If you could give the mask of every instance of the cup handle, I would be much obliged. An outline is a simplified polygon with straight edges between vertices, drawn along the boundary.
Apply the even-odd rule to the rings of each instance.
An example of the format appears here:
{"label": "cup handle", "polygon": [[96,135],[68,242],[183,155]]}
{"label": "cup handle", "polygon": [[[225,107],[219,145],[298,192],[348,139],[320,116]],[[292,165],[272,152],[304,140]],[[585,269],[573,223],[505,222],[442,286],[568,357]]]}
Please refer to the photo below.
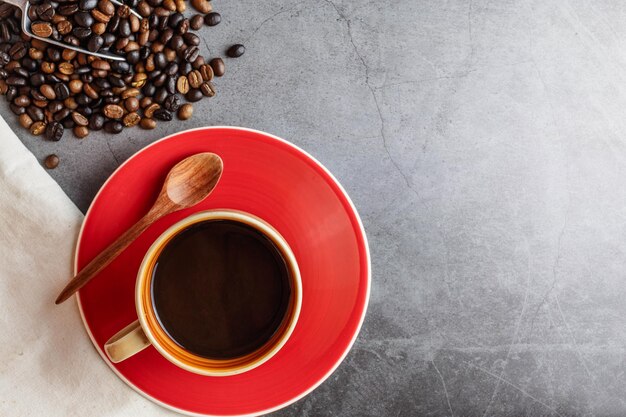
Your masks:
{"label": "cup handle", "polygon": [[120,362],[130,357],[144,349],[151,344],[144,332],[138,320],[136,320],[118,332],[107,341],[104,346],[105,351],[110,360],[114,363]]}

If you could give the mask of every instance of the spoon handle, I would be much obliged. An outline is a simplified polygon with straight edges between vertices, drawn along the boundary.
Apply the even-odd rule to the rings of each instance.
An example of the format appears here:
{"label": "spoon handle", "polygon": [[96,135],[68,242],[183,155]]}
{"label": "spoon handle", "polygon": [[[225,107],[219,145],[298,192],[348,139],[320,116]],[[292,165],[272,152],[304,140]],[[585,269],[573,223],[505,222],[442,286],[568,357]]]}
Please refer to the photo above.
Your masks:
{"label": "spoon handle", "polygon": [[65,287],[56,299],[55,303],[60,304],[66,300],[94,277],[107,266],[135,240],[151,224],[166,213],[159,212],[155,210],[150,210],[147,214],[120,236],[97,256],[75,276],[71,280]]}

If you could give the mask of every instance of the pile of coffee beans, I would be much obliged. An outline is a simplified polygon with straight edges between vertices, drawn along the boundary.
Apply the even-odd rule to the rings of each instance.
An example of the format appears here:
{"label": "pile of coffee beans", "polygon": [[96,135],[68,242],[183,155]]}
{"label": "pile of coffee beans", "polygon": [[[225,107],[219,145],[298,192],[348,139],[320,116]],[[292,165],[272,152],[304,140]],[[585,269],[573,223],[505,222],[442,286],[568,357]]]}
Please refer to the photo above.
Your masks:
{"label": "pile of coffee beans", "polygon": [[184,16],[187,4],[184,0],[126,0],[124,5],[118,6],[107,0],[31,0],[27,13],[32,21],[31,30],[36,35],[85,48],[90,51],[105,51],[125,57],[125,61],[107,60],[52,45],[26,35],[20,31],[21,10],[5,3],[0,3],[0,91],[10,103],[10,108],[19,118],[20,124],[34,135],[44,135],[47,140],[59,141],[67,129],[71,129],[76,137],[84,138],[92,131],[104,130],[109,133],[120,133],[124,128],[138,125],[145,129],[153,129],[158,121],[187,120],[193,115],[192,103],[217,94],[213,80],[225,73],[224,61],[218,57],[206,62],[199,49],[200,37],[192,32],[204,26],[216,26],[222,17],[213,11],[209,0],[191,0],[191,5],[198,13],[189,17]]}

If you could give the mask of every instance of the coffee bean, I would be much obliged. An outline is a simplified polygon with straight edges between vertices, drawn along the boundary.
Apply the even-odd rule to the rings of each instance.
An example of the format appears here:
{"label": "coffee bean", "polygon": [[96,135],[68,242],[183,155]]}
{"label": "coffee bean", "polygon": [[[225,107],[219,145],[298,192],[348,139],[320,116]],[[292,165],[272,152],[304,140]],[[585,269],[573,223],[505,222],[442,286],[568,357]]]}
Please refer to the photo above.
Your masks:
{"label": "coffee bean", "polygon": [[80,126],[86,126],[89,124],[89,120],[83,115],[82,114],[75,111],[71,113],[71,116],[75,123]]}
{"label": "coffee bean", "polygon": [[62,121],[70,116],[71,112],[71,110],[67,108],[63,108],[61,103],[61,108],[58,112],[54,113],[54,115],[53,119],[58,122],[62,122]]}
{"label": "coffee bean", "polygon": [[44,21],[49,21],[54,17],[55,13],[55,9],[52,5],[52,4],[48,2],[45,2],[41,4],[34,7],[34,10],[38,18]]}
{"label": "coffee bean", "polygon": [[164,121],[171,121],[173,117],[171,112],[166,109],[162,108],[156,110],[153,115],[156,119]]}
{"label": "coffee bean", "polygon": [[30,129],[30,133],[37,136],[41,135],[45,132],[46,128],[46,123],[42,121],[36,121],[31,125]]}
{"label": "coffee bean", "polygon": [[52,25],[48,22],[39,21],[37,22],[33,22],[31,25],[31,30],[34,35],[45,38],[49,38],[52,34],[53,30]]}
{"label": "coffee bean", "polygon": [[179,24],[178,23],[176,30],[178,34],[184,35],[188,33],[190,26],[190,24],[189,19],[184,18]]}
{"label": "coffee bean", "polygon": [[58,15],[67,16],[73,15],[79,11],[79,7],[77,3],[68,3],[70,4],[65,4],[60,6],[57,10]]}
{"label": "coffee bean", "polygon": [[192,117],[193,113],[193,105],[188,103],[186,103],[181,106],[178,110],[178,118],[182,120],[186,120]]}
{"label": "coffee bean", "polygon": [[240,44],[235,44],[230,47],[227,51],[227,56],[231,57],[232,58],[237,58],[241,56],[245,53],[245,49],[244,45]]}
{"label": "coffee bean", "polygon": [[200,65],[199,71],[204,81],[210,81],[213,79],[214,73],[212,67],[209,65],[205,64],[201,66]]}
{"label": "coffee bean", "polygon": [[203,81],[202,75],[201,75],[200,71],[196,70],[192,70],[187,76],[188,81],[191,88],[195,88],[193,89],[199,88]]}
{"label": "coffee bean", "polygon": [[144,116],[147,118],[152,118],[155,111],[159,109],[160,107],[160,105],[156,103],[152,103],[144,109]]}
{"label": "coffee bean", "polygon": [[94,24],[94,19],[92,15],[88,12],[84,11],[81,11],[74,14],[73,17],[74,22],[81,26],[85,28],[89,28],[90,26]]}
{"label": "coffee bean", "polygon": [[211,3],[207,0],[191,0],[191,5],[199,12],[203,14],[206,14],[211,12],[212,11],[212,7]]}
{"label": "coffee bean", "polygon": [[43,121],[45,117],[43,110],[41,108],[34,106],[30,105],[32,106],[27,107],[26,112],[32,119],[34,121]]}
{"label": "coffee bean", "polygon": [[175,94],[172,94],[166,98],[163,104],[163,107],[168,110],[172,112],[176,112],[180,107],[182,103],[181,104],[181,99],[179,95]]}
{"label": "coffee bean", "polygon": [[57,99],[62,100],[63,100],[69,97],[70,93],[70,91],[67,85],[63,83],[56,83],[54,87],[54,92],[56,96]]}
{"label": "coffee bean", "polygon": [[81,27],[76,27],[72,29],[72,34],[81,40],[85,39],[91,36],[92,32],[93,31],[89,28]]}
{"label": "coffee bean", "polygon": [[101,36],[97,35],[90,38],[88,43],[87,45],[87,49],[92,52],[98,52],[102,47],[104,44],[104,40]]}
{"label": "coffee bean", "polygon": [[48,84],[44,84],[40,86],[39,90],[46,98],[50,100],[54,100],[56,98],[56,94],[53,87]]}
{"label": "coffee bean", "polygon": [[53,169],[57,167],[59,163],[59,158],[58,156],[54,154],[50,154],[45,158],[44,163],[45,167],[49,169]]}
{"label": "coffee bean", "polygon": [[105,117],[102,114],[98,113],[93,113],[89,119],[89,125],[88,125],[91,130],[97,131],[102,129],[104,125],[105,121]]}
{"label": "coffee bean", "polygon": [[196,102],[202,99],[203,95],[201,91],[198,89],[190,89],[188,93],[184,95],[188,102]]}
{"label": "coffee bean", "polygon": [[79,3],[79,9],[82,11],[90,11],[94,9],[98,6],[98,0],[80,0]]}
{"label": "coffee bean", "polygon": [[71,63],[67,62],[63,62],[59,64],[58,68],[59,72],[66,75],[70,75],[74,73],[74,67]]}
{"label": "coffee bean", "polygon": [[115,6],[108,0],[100,0],[97,6],[99,11],[103,12],[107,15],[112,16],[115,12]]}
{"label": "coffee bean", "polygon": [[106,106],[105,105],[103,112],[106,117],[110,119],[120,119],[123,117],[124,113],[124,109],[118,105],[114,104],[110,104]]}
{"label": "coffee bean", "polygon": [[89,129],[85,126],[75,126],[73,129],[73,133],[77,138],[81,139],[86,137],[89,133]]}
{"label": "coffee bean", "polygon": [[56,113],[65,108],[62,102],[57,100],[55,100],[50,102],[47,105],[48,110],[53,113]]}
{"label": "coffee bean", "polygon": [[129,127],[135,126],[140,123],[141,118],[138,113],[134,112],[130,112],[132,113],[128,113],[123,119],[123,122],[124,126]]}
{"label": "coffee bean", "polygon": [[[200,43],[200,38],[196,35],[190,32],[183,35],[183,38],[186,44],[192,46],[198,46]],[[190,60],[189,62],[193,61],[194,60]]]}
{"label": "coffee bean", "polygon": [[154,119],[150,118],[143,118],[140,123],[140,127],[144,129],[149,130],[154,129],[156,126],[156,122]]}
{"label": "coffee bean", "polygon": [[108,133],[116,134],[121,132],[122,131],[124,126],[123,126],[122,122],[118,121],[108,121],[104,123],[104,130]]}
{"label": "coffee bean", "polygon": [[213,12],[208,14],[204,17],[204,21],[207,26],[214,26],[218,25],[221,21],[221,16],[218,12]]}
{"label": "coffee bean", "polygon": [[73,26],[70,21],[64,20],[57,23],[56,27],[58,32],[62,35],[66,35],[70,33],[73,28]]}
{"label": "coffee bean", "polygon": [[153,98],[153,100],[157,103],[162,104],[165,100],[167,98],[168,94],[167,90],[164,88],[158,88]]}
{"label": "coffee bean", "polygon": [[59,141],[63,135],[64,131],[63,127],[60,123],[56,121],[51,121],[47,126],[45,131],[46,139],[50,140],[51,141]]}
{"label": "coffee bean", "polygon": [[26,95],[21,95],[17,97],[13,100],[13,102],[14,104],[20,107],[25,107],[29,106],[31,102],[30,98]]}
{"label": "coffee bean", "polygon": [[152,9],[150,5],[145,1],[140,1],[137,6],[136,10],[141,16],[146,17],[150,16],[152,12]]}
{"label": "coffee bean", "polygon": [[210,61],[210,65],[213,70],[215,76],[220,77],[224,75],[225,71],[225,66],[223,60],[220,58],[215,58]]}
{"label": "coffee bean", "polygon": [[24,113],[19,116],[19,121],[20,125],[26,129],[29,129],[33,123],[33,121],[31,117],[26,113]]}
{"label": "coffee bean", "polygon": [[204,18],[203,16],[199,14],[195,14],[190,20],[190,27],[194,30],[199,30],[204,24]]}

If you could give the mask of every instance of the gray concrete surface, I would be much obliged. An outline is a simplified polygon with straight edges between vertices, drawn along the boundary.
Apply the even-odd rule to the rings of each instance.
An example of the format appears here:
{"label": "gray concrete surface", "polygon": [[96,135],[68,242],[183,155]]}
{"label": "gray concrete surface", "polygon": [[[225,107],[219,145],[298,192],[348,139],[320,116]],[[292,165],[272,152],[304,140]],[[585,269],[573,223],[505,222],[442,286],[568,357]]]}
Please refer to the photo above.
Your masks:
{"label": "gray concrete surface", "polygon": [[626,4],[612,0],[512,1],[324,0],[315,2],[286,0],[236,1],[215,0],[215,8],[225,16],[222,25],[204,32],[210,53],[217,54],[232,42],[245,42],[248,52],[239,60],[227,60],[228,74],[218,82],[219,96],[203,102],[192,121],[165,125],[152,132],[133,130],[118,136],[93,135],[81,141],[66,136],[61,143],[48,143],[18,131],[29,148],[40,158],[54,151],[61,156],[61,166],[51,173],[83,211],[101,184],[121,161],[162,135],[195,126],[223,124],[256,128],[282,136],[311,152],[333,171],[354,199],[369,234],[373,264],[373,285],[370,308],[362,333],[347,360],[323,386],[276,416],[626,416],[626,244]]}

